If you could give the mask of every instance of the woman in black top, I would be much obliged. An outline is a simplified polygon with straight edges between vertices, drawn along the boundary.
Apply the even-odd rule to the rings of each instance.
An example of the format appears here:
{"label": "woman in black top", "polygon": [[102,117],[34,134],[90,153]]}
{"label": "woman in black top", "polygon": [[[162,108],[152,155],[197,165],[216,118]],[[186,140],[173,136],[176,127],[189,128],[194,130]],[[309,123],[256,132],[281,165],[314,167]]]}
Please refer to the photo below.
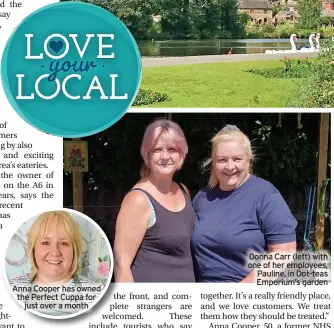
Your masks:
{"label": "woman in black top", "polygon": [[157,120],[149,125],[145,132],[141,148],[141,155],[144,161],[141,173],[141,179],[126,196],[122,203],[120,212],[117,219],[114,248],[115,258],[115,282],[195,282],[190,247],[190,238],[194,226],[195,214],[191,204],[189,193],[184,186],[173,181],[174,173],[182,167],[188,148],[182,129],[175,123],[167,120]]}

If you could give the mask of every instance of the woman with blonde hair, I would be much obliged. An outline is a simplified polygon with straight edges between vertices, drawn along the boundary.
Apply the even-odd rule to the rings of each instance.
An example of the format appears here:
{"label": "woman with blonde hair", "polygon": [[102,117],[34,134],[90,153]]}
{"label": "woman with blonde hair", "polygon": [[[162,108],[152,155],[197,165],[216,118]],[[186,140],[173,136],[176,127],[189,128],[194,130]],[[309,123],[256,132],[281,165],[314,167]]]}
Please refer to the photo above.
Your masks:
{"label": "woman with blonde hair", "polygon": [[[54,315],[62,315],[70,313],[77,312],[78,310],[61,303],[70,303],[66,297],[57,295],[56,294],[72,293],[78,296],[81,288],[95,287],[91,290],[92,298],[85,303],[91,303],[93,299],[99,295],[103,287],[94,283],[85,277],[79,276],[80,266],[80,259],[82,251],[82,242],[78,224],[73,218],[71,214],[65,211],[50,211],[40,214],[34,222],[29,230],[27,238],[28,254],[30,265],[30,274],[16,277],[10,280],[9,283],[14,293],[22,294],[26,294],[25,302],[26,309],[35,309],[42,313]],[[50,291],[48,300],[41,295],[46,291],[41,286],[47,286]],[[39,307],[42,304],[53,303],[53,306]],[[34,297],[39,293],[40,298]],[[40,303],[35,301],[40,299]]]}
{"label": "woman with blonde hair", "polygon": [[193,205],[198,218],[195,227],[192,239],[192,245],[199,282],[255,282],[255,272],[246,267],[247,253],[252,252],[263,252],[267,250],[271,252],[296,252],[296,240],[295,233],[296,221],[279,191],[269,182],[250,174],[251,167],[254,157],[249,138],[235,126],[227,124],[212,140],[212,150],[211,157],[204,165],[211,164],[211,172],[208,186],[199,192],[194,198]]}
{"label": "woman with blonde hair", "polygon": [[69,213],[58,211],[53,212],[42,213],[34,223],[29,231],[28,238],[28,253],[31,265],[31,270],[30,279],[43,284],[61,282],[66,282],[76,275],[79,269],[79,261],[82,247],[81,242],[81,238],[78,225],[74,220]]}
{"label": "woman with blonde hair", "polygon": [[172,121],[161,119],[150,124],[145,131],[141,148],[141,153],[143,164],[140,174],[141,178],[123,200],[117,220],[114,246],[115,264],[115,282],[195,282],[190,246],[190,240],[195,220],[195,215],[191,202],[188,190],[182,185],[173,181],[174,173],[182,168],[188,149],[186,139],[180,127]]}

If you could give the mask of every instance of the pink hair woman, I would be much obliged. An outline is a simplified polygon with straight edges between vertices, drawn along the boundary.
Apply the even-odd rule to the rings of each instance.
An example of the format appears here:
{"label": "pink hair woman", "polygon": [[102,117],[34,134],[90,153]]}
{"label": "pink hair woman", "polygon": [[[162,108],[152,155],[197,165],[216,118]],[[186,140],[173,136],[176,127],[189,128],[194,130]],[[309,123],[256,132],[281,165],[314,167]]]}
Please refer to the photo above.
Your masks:
{"label": "pink hair woman", "polygon": [[123,200],[117,220],[114,246],[115,260],[115,282],[195,282],[190,246],[190,240],[195,220],[195,213],[192,207],[189,192],[186,187],[173,181],[174,173],[182,168],[188,149],[186,139],[180,127],[174,122],[167,120],[157,120],[148,126],[144,135],[141,148],[141,153],[143,164],[140,174],[141,178]]}

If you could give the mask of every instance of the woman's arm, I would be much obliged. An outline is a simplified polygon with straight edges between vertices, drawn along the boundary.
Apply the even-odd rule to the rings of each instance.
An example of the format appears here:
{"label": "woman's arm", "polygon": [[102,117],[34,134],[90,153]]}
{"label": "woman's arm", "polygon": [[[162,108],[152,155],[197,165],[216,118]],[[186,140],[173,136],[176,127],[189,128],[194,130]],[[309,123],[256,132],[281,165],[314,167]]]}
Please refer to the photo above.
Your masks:
{"label": "woman's arm", "polygon": [[[259,219],[262,223],[261,229],[267,244],[268,252],[296,253],[296,241],[295,230],[297,223],[284,199],[279,192],[276,192],[265,198],[260,208]],[[255,282],[256,278],[256,274],[254,270],[248,275],[240,282]]]}
{"label": "woman's arm", "polygon": [[[280,244],[273,245],[271,244],[268,245],[268,249],[269,253],[281,253],[279,252],[286,253],[295,253],[296,251],[296,241],[292,242]],[[241,283],[252,283],[256,281],[256,270],[254,270],[242,280]]]}
{"label": "woman's arm", "polygon": [[290,242],[281,244],[274,245],[268,244],[268,249],[269,253],[274,252],[290,253],[295,253],[296,251],[296,241],[292,241],[294,242]]}
{"label": "woman's arm", "polygon": [[132,191],[123,200],[119,214],[117,218],[114,244],[115,274],[115,282],[134,282],[131,270],[131,266],[136,254],[143,239],[149,224],[149,220],[152,213],[147,197],[145,194],[139,191]]}

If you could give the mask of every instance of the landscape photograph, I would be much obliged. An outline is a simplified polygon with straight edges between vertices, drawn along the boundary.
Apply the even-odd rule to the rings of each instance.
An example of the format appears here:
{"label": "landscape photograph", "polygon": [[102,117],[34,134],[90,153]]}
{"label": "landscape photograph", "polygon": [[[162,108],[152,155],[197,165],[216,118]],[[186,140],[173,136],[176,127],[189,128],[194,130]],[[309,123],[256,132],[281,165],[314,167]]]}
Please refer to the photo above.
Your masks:
{"label": "landscape photograph", "polygon": [[128,28],[136,40],[142,59],[143,68],[141,86],[133,107],[148,107],[183,108],[187,107],[240,108],[281,108],[288,107],[329,108],[334,106],[333,94],[334,13],[333,0],[145,0],[79,0],[104,8],[119,18]]}

